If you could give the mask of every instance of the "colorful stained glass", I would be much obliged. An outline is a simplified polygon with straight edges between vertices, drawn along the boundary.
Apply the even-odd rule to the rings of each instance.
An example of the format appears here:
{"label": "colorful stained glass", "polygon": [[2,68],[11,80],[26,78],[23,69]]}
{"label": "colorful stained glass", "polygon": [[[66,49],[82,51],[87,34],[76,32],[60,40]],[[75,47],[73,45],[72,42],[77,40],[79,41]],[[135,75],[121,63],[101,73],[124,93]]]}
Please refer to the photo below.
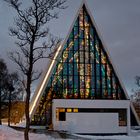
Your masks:
{"label": "colorful stained glass", "polygon": [[[120,85],[106,53],[100,40],[95,28],[92,23],[90,18],[85,7],[86,6],[83,6],[71,32],[62,52],[62,56],[60,56],[60,61],[56,66],[57,68],[53,74],[52,78],[52,82],[51,86],[54,92],[55,89],[59,90],[59,86],[60,87],[63,88],[61,95],[65,94],[66,95],[61,97],[66,99],[67,95],[70,98],[90,98],[94,96],[94,100],[95,99],[97,94],[97,98],[111,98],[111,95],[114,99],[121,96],[117,94],[125,94],[120,92],[116,87],[119,87]],[[55,91],[56,94],[61,92],[59,91]],[[57,74],[59,76],[54,76]],[[54,88],[54,87],[58,87],[58,88]]]}

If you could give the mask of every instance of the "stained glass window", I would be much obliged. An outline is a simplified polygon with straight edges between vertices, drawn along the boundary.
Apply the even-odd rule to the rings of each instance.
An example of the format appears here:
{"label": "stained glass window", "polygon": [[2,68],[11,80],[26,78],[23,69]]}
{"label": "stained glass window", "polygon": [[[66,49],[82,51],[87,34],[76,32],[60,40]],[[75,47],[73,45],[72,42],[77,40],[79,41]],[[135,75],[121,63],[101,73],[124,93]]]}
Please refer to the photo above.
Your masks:
{"label": "stained glass window", "polygon": [[[120,99],[126,96],[121,96],[121,94],[124,94],[122,89],[117,78],[110,61],[104,49],[101,41],[99,38],[95,28],[92,23],[90,18],[85,7],[86,6],[83,6],[71,32],[62,52],[62,55],[61,55],[54,71],[50,82],[51,86],[50,92],[53,91],[53,93],[57,94],[61,94],[61,97],[62,98],[82,98],[82,99],[86,98],[97,99],[95,98],[106,99]],[[60,97],[60,96],[56,96],[56,97]]]}

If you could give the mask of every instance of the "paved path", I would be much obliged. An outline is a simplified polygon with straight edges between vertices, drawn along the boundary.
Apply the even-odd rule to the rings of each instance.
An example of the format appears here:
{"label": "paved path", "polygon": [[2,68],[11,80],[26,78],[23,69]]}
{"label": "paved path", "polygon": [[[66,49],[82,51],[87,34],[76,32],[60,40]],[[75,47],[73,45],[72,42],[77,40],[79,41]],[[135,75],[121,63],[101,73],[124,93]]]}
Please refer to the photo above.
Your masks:
{"label": "paved path", "polygon": [[[90,140],[92,139],[84,138],[83,138],[76,136],[71,135],[64,132],[53,131],[44,129],[35,129],[31,128],[30,131],[31,132],[40,134],[44,134],[49,135],[55,138],[65,139],[69,139],[84,140]],[[24,128],[22,127],[18,127],[14,126],[11,128],[13,128],[20,131],[24,131]]]}
{"label": "paved path", "polygon": [[92,139],[84,138],[83,138],[69,134],[64,132],[50,131],[46,131],[45,135],[46,133],[46,135],[50,135],[55,138],[67,139],[71,139],[82,140],[90,140]]}

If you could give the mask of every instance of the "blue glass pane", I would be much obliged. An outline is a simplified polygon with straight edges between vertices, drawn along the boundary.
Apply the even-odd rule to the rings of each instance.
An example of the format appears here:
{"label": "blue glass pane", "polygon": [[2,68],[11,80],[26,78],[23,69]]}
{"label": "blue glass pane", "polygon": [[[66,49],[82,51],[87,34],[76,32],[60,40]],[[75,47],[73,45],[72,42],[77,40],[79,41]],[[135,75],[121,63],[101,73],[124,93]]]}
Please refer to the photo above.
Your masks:
{"label": "blue glass pane", "polygon": [[73,39],[74,38],[73,33],[74,32],[71,32],[69,38]]}
{"label": "blue glass pane", "polygon": [[63,67],[64,65],[63,70],[63,75],[67,75],[68,74],[67,65],[69,64],[65,63],[64,63]]}
{"label": "blue glass pane", "polygon": [[111,77],[108,77],[107,80],[107,84],[108,88],[111,88]]}
{"label": "blue glass pane", "polygon": [[69,76],[69,87],[68,88],[72,89],[73,87],[73,76]]}
{"label": "blue glass pane", "polygon": [[95,94],[95,89],[93,87],[91,90],[91,96],[93,96],[94,98]]}
{"label": "blue glass pane", "polygon": [[105,66],[103,65],[101,65],[101,68],[102,76],[106,77],[105,76]]}
{"label": "blue glass pane", "polygon": [[79,85],[78,87],[79,84],[78,83],[78,76],[74,76],[74,88],[78,90]]}
{"label": "blue glass pane", "polygon": [[97,80],[97,84],[96,82],[97,86],[96,84],[97,89],[100,89],[100,85],[101,81],[100,83],[100,77],[98,75],[96,78]]}
{"label": "blue glass pane", "polygon": [[74,49],[76,53],[78,50],[78,46],[79,44],[78,39],[75,39],[74,44]]}
{"label": "blue glass pane", "polygon": [[82,40],[84,37],[84,30],[81,29],[79,32],[79,35]]}
{"label": "blue glass pane", "polygon": [[74,27],[74,38],[78,38],[78,27]]}
{"label": "blue glass pane", "polygon": [[91,37],[90,35],[92,42],[94,39],[94,29],[92,28],[90,28],[90,33]]}
{"label": "blue glass pane", "polygon": [[100,76],[100,64],[96,64],[96,75],[99,76]]}
{"label": "blue glass pane", "polygon": [[78,67],[77,63],[74,63],[74,75],[78,75]]}
{"label": "blue glass pane", "polygon": [[73,63],[69,63],[68,65],[69,69],[69,71],[68,75],[73,75]]}
{"label": "blue glass pane", "polygon": [[106,87],[106,81],[105,77],[102,77],[102,88],[105,89]]}

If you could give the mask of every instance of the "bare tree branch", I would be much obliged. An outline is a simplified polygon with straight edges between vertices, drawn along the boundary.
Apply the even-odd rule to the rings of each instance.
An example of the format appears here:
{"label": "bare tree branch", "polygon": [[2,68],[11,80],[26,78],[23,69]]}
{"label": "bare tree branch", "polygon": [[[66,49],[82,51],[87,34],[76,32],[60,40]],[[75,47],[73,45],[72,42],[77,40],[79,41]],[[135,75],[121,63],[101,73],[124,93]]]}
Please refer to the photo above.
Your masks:
{"label": "bare tree branch", "polygon": [[135,78],[136,80],[136,84],[139,88],[140,86],[140,76],[136,76]]}
{"label": "bare tree branch", "polygon": [[[15,10],[17,14],[17,16],[15,19],[15,27],[12,27],[8,30],[10,30],[10,35],[16,37],[17,41],[16,40],[16,44],[18,47],[19,51],[16,51],[9,54],[10,58],[17,64],[26,79],[24,79],[24,86],[26,90],[27,95],[26,98],[25,115],[26,113],[26,127],[24,135],[26,140],[28,140],[28,134],[30,123],[29,109],[29,105],[31,90],[31,86],[32,82],[38,79],[41,74],[40,72],[34,70],[34,66],[37,61],[43,58],[52,58],[57,49],[56,47],[60,42],[61,40],[51,35],[49,29],[46,25],[50,20],[59,18],[58,17],[58,13],[60,9],[64,9],[67,7],[63,4],[65,4],[66,0],[30,0],[31,4],[26,8],[23,7],[22,4],[21,0],[3,0]],[[46,42],[42,44],[38,43],[43,40],[41,39],[45,39]]]}

